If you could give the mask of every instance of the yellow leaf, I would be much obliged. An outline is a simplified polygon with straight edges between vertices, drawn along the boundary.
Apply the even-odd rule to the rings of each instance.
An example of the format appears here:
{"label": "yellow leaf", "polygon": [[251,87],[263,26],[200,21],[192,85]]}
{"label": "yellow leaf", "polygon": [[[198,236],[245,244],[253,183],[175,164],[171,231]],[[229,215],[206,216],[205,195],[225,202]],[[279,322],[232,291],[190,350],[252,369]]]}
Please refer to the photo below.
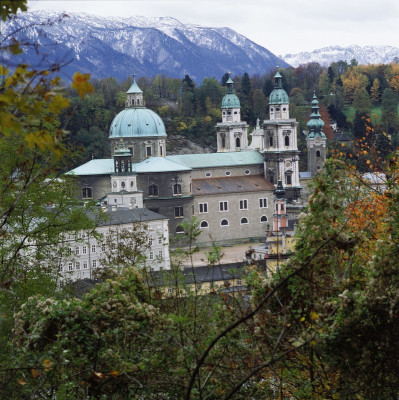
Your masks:
{"label": "yellow leaf", "polygon": [[99,378],[101,379],[104,378],[104,374],[100,372],[94,372],[94,375]]}
{"label": "yellow leaf", "polygon": [[319,318],[319,314],[313,311],[310,313],[310,318],[313,320],[315,320]]}
{"label": "yellow leaf", "polygon": [[94,88],[92,84],[87,81],[90,79],[90,74],[83,74],[79,72],[76,72],[73,77],[72,88],[73,88],[77,91],[79,96],[83,99],[85,95],[94,91]]}
{"label": "yellow leaf", "polygon": [[41,374],[39,370],[35,369],[31,369],[31,372],[34,379],[37,379]]}
{"label": "yellow leaf", "polygon": [[110,375],[115,377],[119,376],[119,372],[115,370],[111,370],[110,373]]}
{"label": "yellow leaf", "polygon": [[17,382],[21,385],[25,385],[28,383],[22,379],[18,379],[18,381]]}
{"label": "yellow leaf", "polygon": [[58,115],[61,111],[69,106],[69,100],[60,95],[55,95],[57,96],[52,97],[48,107],[50,112],[54,114]]}
{"label": "yellow leaf", "polygon": [[300,322],[301,322],[305,321],[305,317],[301,317],[303,318],[300,318]]}
{"label": "yellow leaf", "polygon": [[43,362],[43,366],[44,366],[46,371],[51,370],[53,365],[55,364],[51,361],[52,360],[46,359]]}

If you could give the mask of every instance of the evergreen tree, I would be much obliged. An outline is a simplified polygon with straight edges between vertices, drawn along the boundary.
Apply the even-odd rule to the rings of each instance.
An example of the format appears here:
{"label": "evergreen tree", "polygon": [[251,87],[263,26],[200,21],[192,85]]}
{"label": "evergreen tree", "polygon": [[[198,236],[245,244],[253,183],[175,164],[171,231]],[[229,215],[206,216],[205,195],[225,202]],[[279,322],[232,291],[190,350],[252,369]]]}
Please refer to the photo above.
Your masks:
{"label": "evergreen tree", "polygon": [[248,96],[251,90],[251,82],[248,74],[246,73],[245,72],[241,80],[241,89],[242,93],[243,93]]}
{"label": "evergreen tree", "polygon": [[370,90],[370,98],[373,103],[379,103],[380,99],[380,82],[378,78],[375,78],[373,82],[373,84]]}
{"label": "evergreen tree", "polygon": [[363,87],[356,89],[354,93],[354,99],[352,104],[356,111],[357,112],[362,114],[369,113],[371,108],[371,101],[366,89]]}
{"label": "evergreen tree", "polygon": [[399,130],[399,122],[398,111],[399,97],[392,89],[388,88],[383,91],[382,97],[381,107],[382,111],[382,125],[385,130],[387,134],[393,134]]}
{"label": "evergreen tree", "polygon": [[223,76],[221,80],[221,84],[222,86],[226,86],[226,84],[230,76],[230,74],[226,72]]}
{"label": "evergreen tree", "polygon": [[182,81],[183,85],[183,89],[193,92],[195,87],[195,83],[194,82],[188,74],[187,73]]}

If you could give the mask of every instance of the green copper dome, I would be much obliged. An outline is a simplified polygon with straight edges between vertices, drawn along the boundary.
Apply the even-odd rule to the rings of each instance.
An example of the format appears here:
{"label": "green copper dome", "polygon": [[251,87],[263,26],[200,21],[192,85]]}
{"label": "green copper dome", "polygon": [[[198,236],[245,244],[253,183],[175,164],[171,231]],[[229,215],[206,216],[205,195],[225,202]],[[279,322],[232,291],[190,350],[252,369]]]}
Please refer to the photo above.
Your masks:
{"label": "green copper dome", "polygon": [[238,108],[240,107],[240,103],[239,99],[236,94],[232,93],[234,94],[227,94],[223,97],[222,104],[222,108]]}
{"label": "green copper dome", "polygon": [[164,124],[160,116],[151,110],[144,108],[128,108],[117,114],[111,124],[110,131],[110,138],[146,137],[166,136],[166,132]]}
{"label": "green copper dome", "polygon": [[225,96],[223,97],[222,104],[221,108],[240,108],[240,103],[239,99],[235,93],[233,85],[234,83],[230,76],[226,83],[227,87],[227,91]]}
{"label": "green copper dome", "polygon": [[269,97],[269,104],[277,105],[278,104],[288,104],[289,102],[289,97],[285,90],[283,89],[282,84],[282,77],[278,70],[276,74],[274,77],[274,89],[271,93]]}

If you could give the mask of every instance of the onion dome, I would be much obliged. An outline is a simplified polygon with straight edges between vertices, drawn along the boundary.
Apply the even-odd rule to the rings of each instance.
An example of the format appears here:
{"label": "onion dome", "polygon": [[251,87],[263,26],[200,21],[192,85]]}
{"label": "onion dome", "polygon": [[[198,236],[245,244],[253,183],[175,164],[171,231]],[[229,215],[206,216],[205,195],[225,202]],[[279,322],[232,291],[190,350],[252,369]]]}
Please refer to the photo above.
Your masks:
{"label": "onion dome", "polygon": [[274,77],[274,89],[271,93],[269,97],[269,104],[277,105],[278,104],[288,104],[289,102],[289,97],[285,90],[283,89],[282,82],[282,77],[278,70]]}
{"label": "onion dome", "polygon": [[227,82],[226,81],[227,88],[227,92],[225,96],[223,97],[222,104],[221,108],[240,108],[240,103],[239,99],[235,93],[233,85],[234,85],[234,83],[230,76]]}
{"label": "onion dome", "polygon": [[143,93],[136,83],[134,73],[133,75],[133,82],[127,93],[126,108],[117,114],[113,120],[110,127],[110,138],[123,138],[146,137],[153,137],[166,136],[165,126],[160,116],[151,110],[144,107]]}
{"label": "onion dome", "polygon": [[309,133],[308,137],[311,138],[318,136],[322,137],[326,137],[322,130],[325,124],[324,123],[321,118],[321,116],[319,112],[318,100],[317,99],[316,94],[314,94],[312,102],[312,112],[310,116],[310,119],[307,124],[308,130],[309,128]]}

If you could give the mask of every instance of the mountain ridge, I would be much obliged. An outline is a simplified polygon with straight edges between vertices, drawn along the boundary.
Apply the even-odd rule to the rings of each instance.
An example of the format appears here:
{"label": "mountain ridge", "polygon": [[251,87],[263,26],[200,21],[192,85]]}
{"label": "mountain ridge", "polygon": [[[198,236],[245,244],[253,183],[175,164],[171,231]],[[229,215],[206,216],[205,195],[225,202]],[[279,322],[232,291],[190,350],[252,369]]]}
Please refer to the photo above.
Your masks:
{"label": "mountain ridge", "polygon": [[[22,13],[7,23],[2,23],[3,36],[14,30],[24,27],[17,36],[18,40],[34,41],[43,46],[52,46],[55,54],[49,54],[56,60],[71,60],[64,69],[65,78],[71,77],[74,70],[91,73],[94,78],[113,76],[118,79],[125,79],[133,70],[139,75],[152,76],[163,73],[171,77],[182,78],[188,73],[195,81],[200,81],[205,77],[215,76],[219,78],[229,70],[234,74],[241,75],[245,72],[251,75],[267,73],[273,70],[276,65],[289,66],[285,62],[266,49],[227,27],[218,28],[182,23],[173,17],[130,17],[122,18],[94,16],[89,14],[63,13],[37,11]],[[38,58],[28,49],[21,58],[30,64]],[[48,20],[58,20],[62,15],[66,15],[60,23],[49,24]],[[41,30],[45,35],[38,35]]]}
{"label": "mountain ridge", "polygon": [[387,64],[395,61],[395,59],[399,58],[399,47],[384,45],[376,46],[364,46],[352,45],[345,47],[338,45],[333,45],[314,50],[310,52],[303,52],[292,54],[280,55],[279,57],[284,59],[288,63],[294,67],[311,62],[317,62],[323,66],[329,66],[332,62],[343,61],[349,62],[354,59],[360,64]]}

